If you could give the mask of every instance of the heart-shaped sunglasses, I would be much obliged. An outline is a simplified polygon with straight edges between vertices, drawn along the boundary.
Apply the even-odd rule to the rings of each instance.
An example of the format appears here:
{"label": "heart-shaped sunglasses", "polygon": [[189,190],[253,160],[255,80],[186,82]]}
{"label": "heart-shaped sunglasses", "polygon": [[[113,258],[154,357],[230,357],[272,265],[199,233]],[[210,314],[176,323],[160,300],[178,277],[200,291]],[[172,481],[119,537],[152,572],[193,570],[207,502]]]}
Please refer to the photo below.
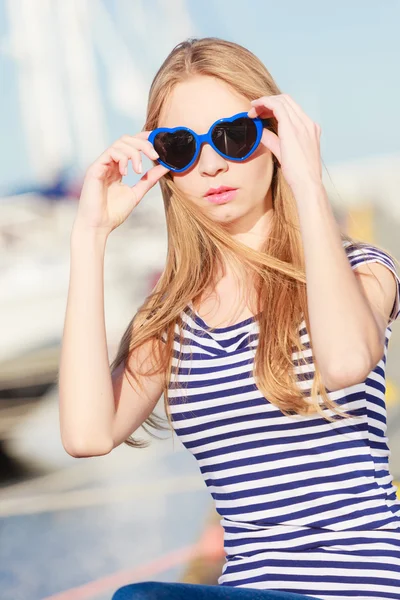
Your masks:
{"label": "heart-shaped sunglasses", "polygon": [[174,172],[179,173],[189,169],[198,157],[202,144],[209,143],[221,156],[234,161],[243,161],[253,154],[259,145],[264,127],[271,127],[273,119],[262,119],[258,117],[252,118],[248,117],[247,112],[241,112],[229,118],[222,118],[213,123],[207,133],[201,135],[186,127],[164,128],[157,128],[152,131],[148,138],[159,155],[157,162]]}

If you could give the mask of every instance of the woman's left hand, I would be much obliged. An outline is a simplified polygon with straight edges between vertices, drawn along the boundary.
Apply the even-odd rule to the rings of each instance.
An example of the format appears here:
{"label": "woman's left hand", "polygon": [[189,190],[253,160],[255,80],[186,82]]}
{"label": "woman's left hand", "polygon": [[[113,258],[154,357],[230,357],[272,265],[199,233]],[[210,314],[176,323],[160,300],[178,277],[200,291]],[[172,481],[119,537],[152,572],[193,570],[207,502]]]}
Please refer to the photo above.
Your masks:
{"label": "woman's left hand", "polygon": [[252,107],[248,113],[249,117],[269,118],[273,116],[278,120],[278,135],[268,129],[264,129],[261,141],[277,158],[280,164],[284,177],[294,192],[314,185],[322,186],[322,169],[320,151],[320,140],[321,128],[308,117],[289,95],[285,94],[265,96],[252,101]]}

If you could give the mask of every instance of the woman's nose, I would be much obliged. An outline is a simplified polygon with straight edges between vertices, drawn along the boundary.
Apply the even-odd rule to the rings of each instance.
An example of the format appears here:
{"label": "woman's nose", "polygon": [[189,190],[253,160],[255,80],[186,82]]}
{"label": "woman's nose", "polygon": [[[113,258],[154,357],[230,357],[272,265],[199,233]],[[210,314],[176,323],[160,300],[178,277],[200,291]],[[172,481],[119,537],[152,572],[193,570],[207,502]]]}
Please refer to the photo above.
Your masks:
{"label": "woman's nose", "polygon": [[200,173],[206,175],[213,175],[218,172],[227,170],[228,166],[227,160],[217,152],[214,149],[210,144],[204,143],[200,151],[200,155],[198,164],[198,168]]}

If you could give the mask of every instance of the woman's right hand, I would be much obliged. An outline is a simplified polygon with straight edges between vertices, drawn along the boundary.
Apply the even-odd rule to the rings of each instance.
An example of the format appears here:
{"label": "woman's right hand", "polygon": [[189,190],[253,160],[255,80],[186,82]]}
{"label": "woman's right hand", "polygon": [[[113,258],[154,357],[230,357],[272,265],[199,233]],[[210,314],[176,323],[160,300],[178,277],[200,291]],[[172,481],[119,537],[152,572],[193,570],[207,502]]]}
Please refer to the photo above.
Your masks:
{"label": "woman's right hand", "polygon": [[74,225],[92,230],[107,235],[124,222],[143,197],[169,169],[159,164],[148,170],[136,184],[132,187],[122,183],[123,176],[127,174],[129,160],[131,160],[133,168],[137,173],[141,173],[141,151],[154,161],[158,156],[148,138],[150,131],[144,131],[133,136],[125,135],[118,139],[89,166],[85,175]]}

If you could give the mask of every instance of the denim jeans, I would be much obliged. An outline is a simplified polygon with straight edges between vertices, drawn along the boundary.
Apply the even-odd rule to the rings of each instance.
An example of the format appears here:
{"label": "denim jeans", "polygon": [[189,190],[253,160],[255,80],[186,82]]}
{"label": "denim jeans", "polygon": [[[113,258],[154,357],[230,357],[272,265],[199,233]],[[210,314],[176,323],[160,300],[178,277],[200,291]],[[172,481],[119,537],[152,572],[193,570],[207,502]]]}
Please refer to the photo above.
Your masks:
{"label": "denim jeans", "polygon": [[156,582],[150,581],[131,584],[122,587],[115,592],[111,600],[170,600],[174,599],[183,600],[229,600],[233,597],[233,600],[319,600],[314,596],[308,596],[291,592],[253,589],[234,586],[209,585],[173,582]]}

